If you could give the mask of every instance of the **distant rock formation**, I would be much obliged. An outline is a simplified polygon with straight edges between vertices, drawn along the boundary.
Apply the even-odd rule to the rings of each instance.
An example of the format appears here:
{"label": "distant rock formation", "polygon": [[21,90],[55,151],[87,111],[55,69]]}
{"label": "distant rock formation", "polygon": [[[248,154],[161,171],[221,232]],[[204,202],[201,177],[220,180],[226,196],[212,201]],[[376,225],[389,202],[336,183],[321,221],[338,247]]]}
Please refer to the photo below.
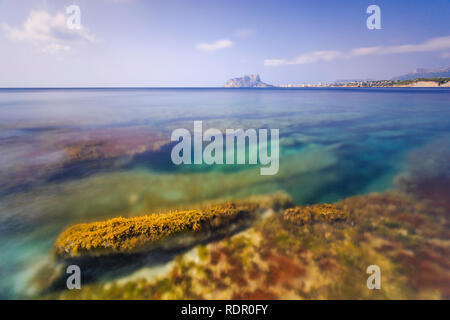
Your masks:
{"label": "distant rock formation", "polygon": [[405,75],[399,76],[392,78],[392,80],[410,80],[420,78],[445,78],[450,77],[450,67],[446,68],[432,69],[426,69],[420,68],[416,69],[411,73]]}
{"label": "distant rock formation", "polygon": [[254,74],[250,75],[246,75],[242,77],[235,78],[229,79],[225,85],[225,87],[232,88],[248,88],[269,87],[273,87],[273,86],[263,82],[260,80],[260,76],[257,74]]}

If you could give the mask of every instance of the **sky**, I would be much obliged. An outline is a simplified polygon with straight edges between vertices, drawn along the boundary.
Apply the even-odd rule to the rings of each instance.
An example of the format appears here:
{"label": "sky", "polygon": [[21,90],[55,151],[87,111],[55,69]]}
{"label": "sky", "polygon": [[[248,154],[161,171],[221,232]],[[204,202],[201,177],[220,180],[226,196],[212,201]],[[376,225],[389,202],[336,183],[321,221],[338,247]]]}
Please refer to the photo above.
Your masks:
{"label": "sky", "polygon": [[[176,87],[206,87],[221,86],[230,78],[259,73],[263,82],[277,85],[328,82],[344,79],[387,79],[411,72],[416,68],[450,67],[450,1],[376,0],[318,0],[314,1],[254,0],[159,0],[0,0],[0,87],[121,87],[125,86]],[[366,21],[370,15],[366,11],[370,5],[380,6],[381,29],[367,29]],[[70,29],[66,23],[70,16],[65,9],[72,5],[78,5],[81,15],[81,29]]]}

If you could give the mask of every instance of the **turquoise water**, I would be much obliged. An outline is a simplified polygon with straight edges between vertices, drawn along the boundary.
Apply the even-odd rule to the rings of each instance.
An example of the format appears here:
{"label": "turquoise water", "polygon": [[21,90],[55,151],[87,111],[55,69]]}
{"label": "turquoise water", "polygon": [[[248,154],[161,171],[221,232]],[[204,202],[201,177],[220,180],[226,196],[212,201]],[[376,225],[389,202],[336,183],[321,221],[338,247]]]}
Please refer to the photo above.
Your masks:
{"label": "turquoise water", "polygon": [[[251,195],[283,191],[289,193],[298,204],[333,201],[353,195],[388,190],[396,187],[395,178],[410,167],[410,154],[437,141],[450,141],[450,90],[435,88],[426,89],[404,88],[344,88],[340,89],[66,89],[50,90],[0,89],[0,298],[26,297],[32,293],[31,278],[45,277],[38,273],[39,266],[51,258],[51,246],[58,233],[69,224],[120,216],[144,214],[206,201],[236,199]],[[280,130],[280,170],[276,176],[260,176],[259,165],[174,166],[170,158],[170,134],[176,128],[193,129],[193,120],[202,120],[204,130],[213,127],[223,131],[227,128],[275,128]]]}

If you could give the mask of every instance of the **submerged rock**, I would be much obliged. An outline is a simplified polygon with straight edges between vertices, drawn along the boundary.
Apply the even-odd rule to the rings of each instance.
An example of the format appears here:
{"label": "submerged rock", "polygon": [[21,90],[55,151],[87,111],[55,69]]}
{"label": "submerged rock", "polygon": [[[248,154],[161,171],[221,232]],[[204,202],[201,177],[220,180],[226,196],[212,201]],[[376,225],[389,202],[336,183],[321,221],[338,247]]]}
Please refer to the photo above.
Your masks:
{"label": "submerged rock", "polygon": [[318,222],[326,222],[347,221],[351,219],[349,213],[344,211],[335,205],[331,204],[318,204],[316,205],[309,206],[290,208],[285,210],[283,214],[283,219],[294,224],[300,225],[311,224]]}
{"label": "submerged rock", "polygon": [[133,218],[124,218],[120,217],[102,222],[75,225],[66,230],[57,238],[54,249],[56,256],[62,258],[72,258],[84,256],[96,256],[117,253],[134,253],[159,248],[173,249],[192,244],[193,242],[206,239],[213,232],[217,232],[226,226],[230,228],[234,227],[239,220],[246,218],[251,218],[255,208],[250,206],[241,206],[232,203],[201,210],[177,211],[165,214],[154,214],[146,216]]}
{"label": "submerged rock", "polygon": [[[281,215],[270,215],[254,223],[251,228],[227,238],[197,247],[176,257],[168,267],[166,272],[155,277],[147,277],[143,275],[147,266],[133,276],[126,275],[120,279],[108,282],[94,281],[83,286],[82,290],[60,290],[49,293],[43,298],[72,299],[448,299],[450,295],[450,240],[447,210],[403,193],[388,192],[353,197],[339,201],[334,205],[318,205],[294,208]],[[369,265],[378,265],[382,273],[381,290],[369,290],[366,284],[368,276],[366,270]],[[286,221],[286,217],[302,221],[304,216],[311,216],[314,222],[347,220],[347,213],[353,223],[312,223],[304,228]]]}
{"label": "submerged rock", "polygon": [[196,245],[201,245],[231,237],[249,227],[257,221],[263,220],[292,205],[292,198],[283,191],[271,194],[255,195],[233,203],[211,202],[186,206],[181,210],[130,218],[117,218],[99,222],[79,224],[70,227],[60,234],[54,244],[52,257],[38,268],[32,277],[29,284],[31,296],[44,296],[66,289],[66,269],[68,265],[75,264],[81,268],[83,276],[83,288],[98,283],[109,283],[119,277],[125,277],[144,268],[148,268],[153,275],[157,269],[173,264],[178,255],[184,255]]}
{"label": "submerged rock", "polygon": [[450,134],[446,137],[431,141],[424,146],[410,153],[406,170],[395,178],[395,183],[400,190],[420,198],[429,200],[438,205],[450,209],[450,197],[448,191],[450,187]]}
{"label": "submerged rock", "polygon": [[154,214],[131,218],[120,217],[100,222],[78,224],[68,228],[59,235],[54,246],[54,253],[57,259],[66,259],[102,256],[106,255],[136,253],[157,249],[170,250],[185,248],[209,239],[234,232],[246,226],[259,215],[261,209],[284,207],[291,202],[285,197],[279,195],[272,198],[257,198],[247,201],[215,205],[198,209],[175,211],[163,214]]}

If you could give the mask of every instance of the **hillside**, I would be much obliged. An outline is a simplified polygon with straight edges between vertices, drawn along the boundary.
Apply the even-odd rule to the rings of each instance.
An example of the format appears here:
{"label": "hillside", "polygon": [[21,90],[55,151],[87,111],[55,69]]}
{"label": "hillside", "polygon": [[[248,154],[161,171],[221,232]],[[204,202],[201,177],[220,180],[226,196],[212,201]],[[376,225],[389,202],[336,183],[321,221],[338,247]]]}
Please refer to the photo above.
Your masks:
{"label": "hillside", "polygon": [[450,67],[446,67],[448,68],[430,69],[426,69],[420,68],[416,69],[411,73],[399,76],[392,78],[392,80],[409,80],[421,78],[446,78],[450,77]]}

